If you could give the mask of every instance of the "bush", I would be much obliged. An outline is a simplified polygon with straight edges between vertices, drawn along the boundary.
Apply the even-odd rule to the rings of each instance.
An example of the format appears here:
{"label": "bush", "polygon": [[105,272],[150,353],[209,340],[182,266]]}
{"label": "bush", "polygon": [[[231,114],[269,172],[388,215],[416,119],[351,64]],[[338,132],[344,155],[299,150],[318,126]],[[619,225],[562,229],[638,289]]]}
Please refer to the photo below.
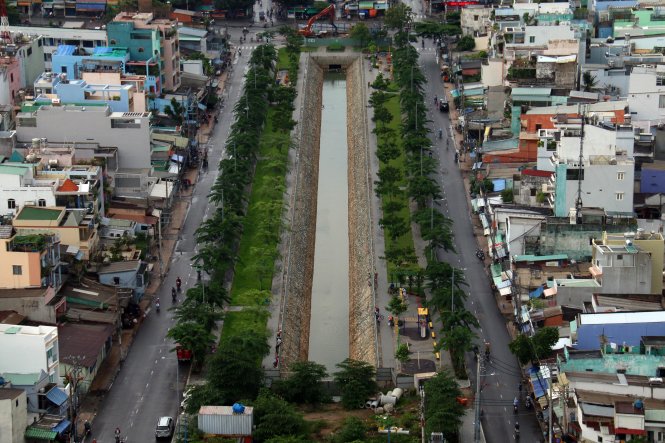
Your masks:
{"label": "bush", "polygon": [[367,427],[363,421],[356,417],[347,417],[344,422],[343,425],[336,434],[334,439],[335,443],[345,443],[357,441],[365,441],[366,437]]}
{"label": "bush", "polygon": [[333,43],[327,46],[327,51],[332,52],[342,52],[345,50],[345,46],[340,43]]}
{"label": "bush", "polygon": [[468,36],[464,36],[458,41],[457,45],[457,49],[460,51],[470,51],[474,49],[475,47],[475,42],[474,37],[466,35]]}
{"label": "bush", "polygon": [[512,203],[514,199],[513,189],[506,189],[501,192],[502,199],[504,203]]}

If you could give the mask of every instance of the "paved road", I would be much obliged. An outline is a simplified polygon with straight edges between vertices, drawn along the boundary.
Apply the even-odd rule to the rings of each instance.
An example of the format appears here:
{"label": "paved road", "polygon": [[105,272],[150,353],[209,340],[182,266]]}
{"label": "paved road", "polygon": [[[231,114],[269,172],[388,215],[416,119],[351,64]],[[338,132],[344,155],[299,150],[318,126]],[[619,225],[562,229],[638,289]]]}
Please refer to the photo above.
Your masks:
{"label": "paved road", "polygon": [[201,175],[192,197],[191,205],[167,275],[158,295],[162,301],[162,309],[160,313],[150,310],[142,327],[138,334],[118,376],[93,423],[93,435],[99,443],[109,443],[114,441],[113,432],[116,427],[120,427],[122,437],[127,436],[128,443],[153,441],[157,419],[161,416],[177,416],[187,368],[177,364],[174,353],[170,352],[174,344],[165,338],[167,331],[173,324],[173,314],[167,310],[171,305],[170,288],[175,285],[176,276],[181,276],[184,288],[195,283],[196,273],[191,269],[190,261],[195,252],[194,233],[199,224],[208,214],[207,195],[218,174],[217,165],[224,152],[224,141],[227,137],[232,120],[232,110],[239,96],[243,71],[251,51],[244,51],[242,56],[234,60],[234,69],[228,81],[226,103],[222,114],[209,142],[209,171]]}
{"label": "paved road", "polygon": [[[451,141],[451,149],[446,149],[445,141],[452,131],[449,116],[434,109],[433,101],[434,95],[443,96],[443,87],[431,40],[427,40],[425,50],[419,49],[421,53],[421,65],[428,80],[426,94],[432,133],[434,137],[439,128],[443,128],[444,141],[435,140],[434,153],[439,158],[440,170],[438,180],[441,184],[445,199],[439,208],[454,221],[455,245],[458,253],[439,251],[437,256],[459,268],[466,269],[465,273],[469,291],[469,295],[466,307],[476,315],[481,327],[478,333],[478,343],[485,341],[491,342],[492,360],[487,366],[482,381],[482,407],[484,411],[483,426],[488,443],[505,443],[507,438],[512,438],[515,421],[519,419],[522,441],[528,443],[541,441],[541,434],[534,414],[522,406],[517,416],[513,415],[512,404],[514,397],[518,395],[519,367],[515,358],[508,349],[510,338],[507,332],[504,319],[499,312],[483,266],[475,256],[475,252],[478,246],[470,221],[470,210],[460,171],[454,163],[454,142]],[[470,369],[472,380],[476,378],[476,364],[471,355],[467,355],[467,363]]]}

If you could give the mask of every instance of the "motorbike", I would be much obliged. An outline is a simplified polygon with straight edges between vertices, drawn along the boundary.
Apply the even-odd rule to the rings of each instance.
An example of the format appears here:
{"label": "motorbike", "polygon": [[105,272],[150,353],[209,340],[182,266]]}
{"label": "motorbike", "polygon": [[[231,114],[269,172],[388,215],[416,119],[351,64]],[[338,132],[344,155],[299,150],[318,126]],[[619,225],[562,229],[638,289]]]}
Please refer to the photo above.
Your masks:
{"label": "motorbike", "polygon": [[182,291],[181,290],[181,288],[182,282],[180,278],[179,277],[176,281],[176,287],[178,292]]}
{"label": "motorbike", "polygon": [[172,302],[175,303],[176,301],[177,296],[176,293],[176,289],[174,288],[172,288]]}
{"label": "motorbike", "polygon": [[156,313],[157,311],[159,314],[160,310],[160,303],[158,300],[155,304],[156,309]]}

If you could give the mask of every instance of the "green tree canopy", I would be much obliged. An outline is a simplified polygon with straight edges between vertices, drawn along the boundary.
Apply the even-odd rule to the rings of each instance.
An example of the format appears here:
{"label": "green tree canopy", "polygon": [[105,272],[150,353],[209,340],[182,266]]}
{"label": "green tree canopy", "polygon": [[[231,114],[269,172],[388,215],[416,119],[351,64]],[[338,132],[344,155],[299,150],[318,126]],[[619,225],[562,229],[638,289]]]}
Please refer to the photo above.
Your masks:
{"label": "green tree canopy", "polygon": [[325,366],[309,361],[301,361],[291,364],[289,368],[290,374],[287,378],[276,383],[274,387],[276,392],[289,402],[299,403],[316,404],[327,400],[327,395],[321,382],[324,378],[328,376]]}
{"label": "green tree canopy", "polygon": [[538,330],[533,337],[529,337],[523,334],[518,336],[509,344],[509,348],[513,354],[517,357],[522,365],[535,360],[548,357],[552,352],[551,348],[559,339],[558,329],[551,327],[545,327]]}
{"label": "green tree canopy", "polygon": [[307,431],[307,425],[301,414],[296,411],[294,407],[281,398],[266,389],[262,389],[259,395],[253,403],[254,411],[255,429],[253,435],[254,440],[258,442],[264,442],[277,437],[304,437]]}
{"label": "green tree canopy", "polygon": [[425,391],[425,420],[426,424],[425,431],[428,436],[434,431],[443,432],[445,439],[451,441],[457,441],[457,436],[461,423],[461,418],[464,414],[464,408],[457,400],[462,394],[453,376],[446,369],[426,382],[424,387]]}
{"label": "green tree canopy", "polygon": [[342,396],[342,405],[348,409],[358,408],[364,404],[367,398],[376,393],[377,387],[375,380],[375,368],[368,363],[361,361],[351,359],[347,359],[336,365],[341,370],[334,374],[334,379],[340,388]]}

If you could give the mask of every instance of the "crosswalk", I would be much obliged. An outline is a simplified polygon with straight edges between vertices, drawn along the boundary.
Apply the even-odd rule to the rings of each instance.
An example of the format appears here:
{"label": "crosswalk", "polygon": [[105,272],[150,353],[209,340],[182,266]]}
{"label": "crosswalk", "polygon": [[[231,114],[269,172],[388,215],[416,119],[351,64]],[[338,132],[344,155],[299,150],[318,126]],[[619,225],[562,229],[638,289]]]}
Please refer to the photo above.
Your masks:
{"label": "crosswalk", "polygon": [[420,47],[416,48],[418,52],[436,52],[437,48],[433,47],[429,47],[423,48]]}

